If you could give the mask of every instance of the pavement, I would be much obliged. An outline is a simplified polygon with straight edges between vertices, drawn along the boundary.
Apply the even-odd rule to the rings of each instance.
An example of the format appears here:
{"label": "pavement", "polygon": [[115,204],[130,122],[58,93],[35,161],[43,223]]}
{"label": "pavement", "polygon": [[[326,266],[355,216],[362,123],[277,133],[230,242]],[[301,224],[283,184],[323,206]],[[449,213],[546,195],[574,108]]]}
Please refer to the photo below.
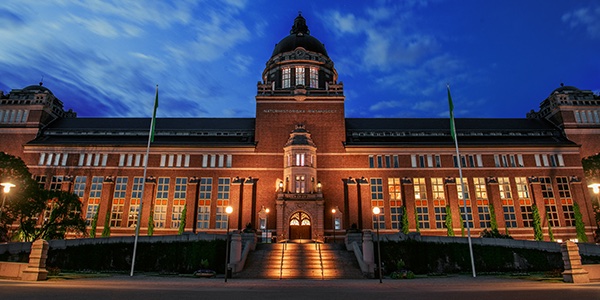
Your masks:
{"label": "pavement", "polygon": [[562,300],[569,299],[585,300],[590,299],[600,300],[600,282],[577,284],[549,281],[534,281],[525,279],[503,278],[492,276],[479,276],[475,278],[468,276],[433,277],[402,280],[383,279],[381,284],[378,279],[314,280],[265,280],[229,278],[226,284],[223,278],[164,277],[162,276],[136,275],[135,276],[117,275],[105,277],[70,279],[52,279],[41,282],[29,282],[10,280],[0,280],[0,299],[125,299],[129,300],[144,299],[239,299],[247,300],[263,299],[343,299],[347,300],[360,299],[439,299],[447,300],[460,299],[496,300],[501,299],[517,300],[524,299]]}

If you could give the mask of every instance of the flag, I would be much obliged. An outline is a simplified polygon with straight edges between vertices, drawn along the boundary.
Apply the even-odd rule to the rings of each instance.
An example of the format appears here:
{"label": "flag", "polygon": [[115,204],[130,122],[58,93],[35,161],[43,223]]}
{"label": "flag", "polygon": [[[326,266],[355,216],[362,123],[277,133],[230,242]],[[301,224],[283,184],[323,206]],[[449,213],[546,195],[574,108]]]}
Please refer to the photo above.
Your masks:
{"label": "flag", "polygon": [[449,85],[447,85],[448,100],[449,104],[450,123],[450,127],[451,135],[454,141],[456,141],[456,137],[455,126],[454,117],[453,113],[454,107],[451,96]]}
{"label": "flag", "polygon": [[156,121],[156,114],[158,106],[158,84],[156,87],[156,93],[154,107],[153,112],[153,116],[151,122],[152,126],[151,124],[150,141],[153,142],[154,142],[155,129]]}

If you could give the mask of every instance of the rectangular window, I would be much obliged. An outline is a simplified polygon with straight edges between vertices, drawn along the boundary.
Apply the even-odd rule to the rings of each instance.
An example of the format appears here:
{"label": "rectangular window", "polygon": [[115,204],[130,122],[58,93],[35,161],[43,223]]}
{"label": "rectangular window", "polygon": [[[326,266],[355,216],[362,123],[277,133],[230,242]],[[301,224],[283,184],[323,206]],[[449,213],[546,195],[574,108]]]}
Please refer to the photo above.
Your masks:
{"label": "rectangular window", "polygon": [[548,223],[553,227],[559,227],[560,225],[558,213],[555,199],[544,199],[544,202],[548,219]]}
{"label": "rectangular window", "polygon": [[[468,178],[463,178],[463,184],[462,184],[459,182],[456,183],[457,191],[459,200],[460,199],[470,199],[469,193]],[[463,188],[464,186],[464,190],[463,192]]]}
{"label": "rectangular window", "polygon": [[523,221],[523,226],[526,227],[533,227],[533,215],[532,204],[530,199],[521,199],[519,200],[520,204],[521,213]]}
{"label": "rectangular window", "polygon": [[89,196],[88,199],[88,204],[86,214],[86,226],[90,226],[98,210],[99,205],[101,197],[102,188],[103,182],[103,176],[94,176],[91,183]]}
{"label": "rectangular window", "polygon": [[371,188],[371,208],[379,207],[380,213],[378,216],[372,215],[373,229],[379,228],[380,229],[385,229],[385,216],[384,209],[383,182],[382,178],[370,178]]}
{"label": "rectangular window", "polygon": [[553,199],[554,197],[553,189],[552,185],[552,181],[550,177],[540,177],[539,180],[542,192],[542,195],[544,199]]}
{"label": "rectangular window", "polygon": [[400,178],[388,178],[389,202],[390,209],[391,227],[393,229],[400,230],[402,225],[401,219],[402,217],[402,210],[401,187],[401,182]]}
{"label": "rectangular window", "polygon": [[465,200],[460,199],[462,200],[459,200],[460,218],[462,218],[463,222],[463,225],[466,229],[468,225],[470,227],[468,228],[473,228],[473,220],[471,202],[470,200],[466,200],[466,211],[465,208]]}
{"label": "rectangular window", "polygon": [[474,178],[473,178],[475,189],[475,193],[477,201],[478,200],[488,200],[486,188],[485,178],[481,177],[476,177]]}
{"label": "rectangular window", "polygon": [[569,185],[568,178],[563,176],[559,176],[561,177],[556,177],[558,188],[559,195],[560,199],[570,199],[571,195]]}
{"label": "rectangular window", "polygon": [[171,228],[179,228],[181,221],[183,209],[185,208],[186,202],[187,182],[187,178],[183,177],[177,177],[175,185],[175,191],[173,199],[173,203],[171,221]]}
{"label": "rectangular window", "polygon": [[511,199],[504,199],[502,200],[503,206],[503,211],[505,222],[506,227],[509,228],[516,228],[517,226],[515,209],[514,205],[514,201]]}
{"label": "rectangular window", "polygon": [[227,226],[228,216],[225,210],[229,203],[230,182],[230,178],[219,178],[218,181],[217,202],[216,221],[216,229],[225,229]]}
{"label": "rectangular window", "polygon": [[318,68],[314,67],[311,67],[310,70],[310,88],[318,88]]}
{"label": "rectangular window", "polygon": [[46,175],[34,175],[34,179],[38,184],[40,189],[45,189],[45,187],[47,179]]}
{"label": "rectangular window", "polygon": [[305,175],[296,175],[295,178],[295,193],[305,193],[306,185]]}
{"label": "rectangular window", "polygon": [[122,220],[124,209],[124,205],[125,199],[128,180],[128,177],[117,177],[115,181],[115,186],[112,204],[110,220],[110,227],[122,227]]}
{"label": "rectangular window", "polygon": [[49,189],[53,191],[58,191],[62,190],[62,188],[63,176],[52,176],[51,180],[50,187]]}
{"label": "rectangular window", "polygon": [[86,176],[76,176],[74,186],[73,192],[81,199],[79,200],[83,200],[85,190],[86,182]]}
{"label": "rectangular window", "polygon": [[295,70],[295,84],[298,85],[305,85],[305,68],[303,67],[296,67]]}
{"label": "rectangular window", "polygon": [[418,225],[420,229],[429,229],[430,227],[429,221],[428,206],[428,202],[425,198],[425,200],[416,200],[415,203],[416,216]]}
{"label": "rectangular window", "polygon": [[134,177],[131,196],[129,209],[128,216],[128,220],[127,227],[135,227],[137,223],[137,219],[139,214],[139,210],[140,200],[142,196],[142,191],[144,182],[142,177]]}
{"label": "rectangular window", "polygon": [[170,182],[170,178],[166,177],[159,177],[157,181],[157,187],[156,198],[154,208],[154,212],[153,216],[155,228],[165,228],[166,217],[168,201],[169,188]]}
{"label": "rectangular window", "polygon": [[508,177],[498,177],[498,182],[500,194],[500,198],[503,199],[512,199],[511,189],[509,179]]}
{"label": "rectangular window", "polygon": [[199,182],[198,210],[197,217],[197,225],[196,225],[198,229],[205,229],[209,228],[210,215],[210,211],[212,191],[212,178],[208,177],[202,177]]}
{"label": "rectangular window", "polygon": [[413,181],[414,195],[416,200],[426,200],[427,198],[427,192],[425,178],[414,178]]}
{"label": "rectangular window", "polygon": [[562,208],[564,216],[565,222],[565,226],[575,226],[575,216],[573,204],[573,200],[571,199],[561,199]]}
{"label": "rectangular window", "polygon": [[433,200],[441,200],[445,199],[444,184],[444,179],[442,178],[431,178],[431,182],[433,195]]}
{"label": "rectangular window", "polygon": [[393,158],[394,164],[394,168],[399,168],[399,160],[398,155],[394,155]]}
{"label": "rectangular window", "polygon": [[375,167],[374,164],[374,157],[373,155],[369,155],[369,166],[370,168],[374,168]]}
{"label": "rectangular window", "polygon": [[447,228],[446,223],[445,225],[447,214],[446,205],[446,201],[443,199],[437,199],[439,200],[434,199],[433,201],[434,207],[435,226],[439,229]]}
{"label": "rectangular window", "polygon": [[290,88],[291,84],[291,69],[289,68],[282,68],[282,88]]}
{"label": "rectangular window", "polygon": [[491,219],[489,207],[489,201],[486,199],[480,199],[476,200],[477,204],[478,214],[480,224],[480,228],[490,228],[491,226]]}
{"label": "rectangular window", "polygon": [[517,177],[516,176],[515,181],[517,187],[517,191],[519,199],[529,199],[529,190],[527,180],[525,177]]}

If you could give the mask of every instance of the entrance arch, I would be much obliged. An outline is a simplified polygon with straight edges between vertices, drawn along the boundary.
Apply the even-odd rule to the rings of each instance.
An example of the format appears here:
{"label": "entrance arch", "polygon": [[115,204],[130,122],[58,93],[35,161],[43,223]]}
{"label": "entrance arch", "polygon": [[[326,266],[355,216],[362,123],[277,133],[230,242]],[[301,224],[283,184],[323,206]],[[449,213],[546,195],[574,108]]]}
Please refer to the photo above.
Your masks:
{"label": "entrance arch", "polygon": [[304,212],[299,211],[292,214],[289,220],[289,238],[293,240],[294,239],[312,239],[312,224],[310,216]]}

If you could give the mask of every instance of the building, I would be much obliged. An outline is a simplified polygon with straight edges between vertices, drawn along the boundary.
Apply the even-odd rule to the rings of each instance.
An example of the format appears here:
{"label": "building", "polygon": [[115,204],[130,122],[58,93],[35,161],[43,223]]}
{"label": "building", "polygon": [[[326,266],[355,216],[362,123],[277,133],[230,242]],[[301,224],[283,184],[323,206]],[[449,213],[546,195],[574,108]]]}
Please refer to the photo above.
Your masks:
{"label": "building", "polygon": [[[347,229],[378,229],[389,233],[401,231],[405,213],[410,231],[428,235],[447,235],[450,223],[457,235],[468,222],[474,236],[497,222],[500,231],[522,239],[533,239],[533,205],[539,206],[545,235],[548,240],[548,223],[557,239],[576,238],[574,204],[578,203],[590,238],[594,227],[589,191],[583,179],[581,157],[598,149],[598,96],[570,87],[559,87],[542,104],[539,112],[531,112],[526,119],[456,119],[456,125],[461,154],[458,158],[448,119],[381,119],[345,118],[344,88],[323,44],[310,34],[304,18],[300,14],[294,21],[290,34],[277,44],[257,86],[255,118],[159,118],[156,123],[156,135],[148,156],[147,177],[143,178],[150,118],[77,118],[74,112],[65,112],[60,101],[43,85],[14,90],[1,98],[0,115],[2,140],[15,142],[0,144],[0,150],[22,157],[39,183],[47,188],[71,191],[79,195],[83,203],[83,214],[89,225],[98,213],[98,234],[108,225],[112,236],[133,235],[137,217],[141,215],[141,233],[146,234],[152,219],[154,234],[176,234],[184,218],[186,232],[224,232],[228,223],[232,229],[256,228],[260,232],[272,232],[279,239],[306,239],[325,240],[335,234],[341,238]],[[464,187],[460,183],[458,164],[462,166]],[[372,207],[379,207],[383,213],[373,217]],[[228,216],[225,211],[226,206],[233,206],[233,213]]]}

